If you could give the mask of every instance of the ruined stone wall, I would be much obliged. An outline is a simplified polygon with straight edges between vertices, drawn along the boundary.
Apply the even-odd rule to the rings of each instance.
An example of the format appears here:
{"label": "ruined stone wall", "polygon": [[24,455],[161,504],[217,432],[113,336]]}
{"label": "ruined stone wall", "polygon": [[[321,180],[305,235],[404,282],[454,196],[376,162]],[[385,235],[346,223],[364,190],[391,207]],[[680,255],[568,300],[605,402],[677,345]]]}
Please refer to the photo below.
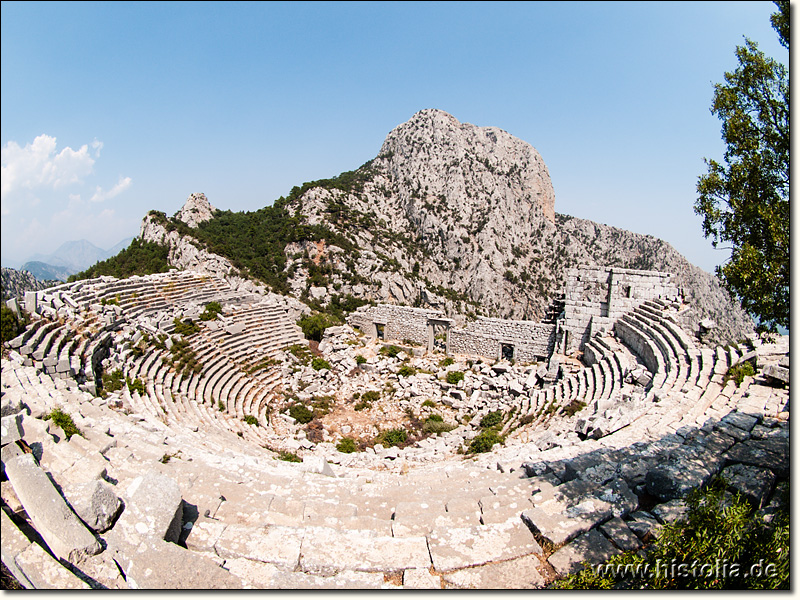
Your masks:
{"label": "ruined stone wall", "polygon": [[501,344],[507,344],[513,347],[513,356],[515,361],[531,362],[549,357],[553,349],[555,338],[556,328],[555,324],[545,324],[528,321],[517,321],[478,317],[477,321],[469,322],[462,330],[451,330],[449,348],[452,353],[483,356],[489,358],[499,358],[501,354]]}
{"label": "ruined stone wall", "polygon": [[384,326],[384,340],[410,340],[424,345],[428,344],[428,319],[444,319],[444,313],[434,310],[383,304],[375,306],[362,306],[348,316],[348,323],[359,328],[368,335],[376,338],[378,333],[376,324]]}
{"label": "ruined stone wall", "polygon": [[654,271],[635,270],[618,268],[599,268],[584,267],[568,270],[565,291],[565,309],[562,329],[569,333],[566,352],[581,348],[586,339],[600,329],[607,329],[624,314],[633,310],[647,300],[656,299],[677,299],[679,290],[671,281],[671,274]]}

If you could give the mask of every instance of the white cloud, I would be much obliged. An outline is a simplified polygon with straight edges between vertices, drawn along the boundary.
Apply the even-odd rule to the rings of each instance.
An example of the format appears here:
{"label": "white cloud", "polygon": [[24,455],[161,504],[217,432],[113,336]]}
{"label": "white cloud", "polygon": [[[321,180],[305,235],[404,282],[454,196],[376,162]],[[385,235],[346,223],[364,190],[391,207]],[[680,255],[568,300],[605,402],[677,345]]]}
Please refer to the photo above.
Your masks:
{"label": "white cloud", "polygon": [[80,182],[92,172],[95,160],[90,156],[88,145],[83,145],[77,151],[67,146],[57,153],[57,142],[55,137],[43,134],[35,138],[33,142],[22,147],[14,141],[7,142],[1,149],[2,187],[1,195],[3,200],[15,192],[24,189],[31,190],[42,187],[57,189],[66,185]]}
{"label": "white cloud", "polygon": [[115,186],[107,192],[103,190],[101,186],[97,186],[95,193],[90,200],[92,202],[101,202],[113,198],[129,188],[132,183],[132,179],[129,177],[121,177]]}

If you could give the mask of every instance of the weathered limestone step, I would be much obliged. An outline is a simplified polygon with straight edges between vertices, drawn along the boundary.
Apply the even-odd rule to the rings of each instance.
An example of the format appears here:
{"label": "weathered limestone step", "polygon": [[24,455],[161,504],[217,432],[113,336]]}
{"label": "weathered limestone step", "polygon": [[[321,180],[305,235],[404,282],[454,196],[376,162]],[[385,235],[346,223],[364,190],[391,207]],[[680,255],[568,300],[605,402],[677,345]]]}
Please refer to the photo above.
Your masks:
{"label": "weathered limestone step", "polygon": [[517,518],[500,523],[467,527],[456,527],[434,528],[429,537],[430,556],[436,571],[446,571],[474,566],[492,562],[508,560],[534,553],[541,554],[543,550],[535,540],[531,531],[521,519]]}
{"label": "weathered limestone step", "polygon": [[14,444],[3,447],[3,462],[6,474],[31,521],[50,549],[57,557],[72,563],[77,563],[87,556],[94,555],[101,551],[100,543],[78,518],[55,488],[45,472],[38,466],[32,454],[23,454]]}
{"label": "weathered limestone step", "polygon": [[530,554],[516,559],[458,570],[453,572],[443,574],[442,578],[448,588],[475,589],[539,589],[544,587],[546,580],[542,573],[543,568],[541,560],[536,554]]}
{"label": "weathered limestone step", "polygon": [[28,589],[91,589],[89,585],[80,579],[49,554],[39,545],[30,541],[19,529],[3,509],[0,513],[0,523],[2,531],[2,539],[0,546],[3,564],[8,568],[21,585]]}
{"label": "weathered limestone step", "polygon": [[593,565],[605,564],[615,554],[619,553],[612,543],[607,539],[596,529],[592,529],[567,545],[559,549],[549,557],[548,561],[561,577],[580,571],[584,566],[585,561]]}

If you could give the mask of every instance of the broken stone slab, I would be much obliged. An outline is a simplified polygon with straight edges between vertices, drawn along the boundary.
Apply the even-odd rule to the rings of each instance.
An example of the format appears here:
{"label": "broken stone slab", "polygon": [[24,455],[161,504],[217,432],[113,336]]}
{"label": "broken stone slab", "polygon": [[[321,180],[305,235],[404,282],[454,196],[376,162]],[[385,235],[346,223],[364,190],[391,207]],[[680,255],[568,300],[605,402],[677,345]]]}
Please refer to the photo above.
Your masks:
{"label": "broken stone slab", "polygon": [[89,585],[80,579],[49,554],[38,544],[30,542],[6,513],[5,510],[0,510],[0,526],[2,530],[2,541],[0,545],[2,561],[22,586],[28,589],[90,589]]}
{"label": "broken stone slab", "polygon": [[721,422],[729,423],[734,426],[749,433],[758,422],[760,420],[755,416],[740,412],[731,412],[722,417]]}
{"label": "broken stone slab", "polygon": [[69,507],[54,486],[45,472],[36,462],[32,454],[22,454],[4,461],[6,475],[11,482],[14,490],[35,528],[56,556],[72,563],[79,563],[83,558],[99,553],[103,547]]}
{"label": "broken stone slab", "polygon": [[7,445],[23,438],[23,431],[21,427],[21,423],[25,415],[21,410],[20,412],[0,418],[0,445]]}
{"label": "broken stone slab", "polygon": [[611,557],[620,552],[597,529],[592,529],[558,550],[549,557],[548,561],[559,575],[566,576],[582,570],[584,561],[593,566],[602,565],[608,561]]}
{"label": "broken stone slab", "polygon": [[664,501],[685,497],[690,491],[705,484],[716,471],[716,467],[707,465],[695,460],[689,460],[683,461],[679,460],[658,466],[648,472],[646,476],[646,488],[649,493]]}
{"label": "broken stone slab", "polygon": [[150,471],[144,475],[136,478],[128,488],[125,509],[112,530],[116,536],[121,536],[121,542],[135,545],[149,537],[154,537],[171,542],[178,542],[181,533],[183,510],[181,492],[177,482],[170,477],[154,471]]}
{"label": "broken stone slab", "polygon": [[478,565],[490,562],[507,560],[533,553],[541,554],[542,550],[531,532],[522,520],[509,520],[504,522],[466,527],[446,528],[434,528],[428,539],[431,559],[437,571],[445,571]]}
{"label": "broken stone slab", "polygon": [[789,473],[788,440],[784,440],[772,438],[764,439],[750,439],[736,444],[727,451],[723,456],[727,464],[741,463],[769,469],[782,478],[788,477]]}
{"label": "broken stone slab", "polygon": [[533,496],[534,508],[522,512],[522,519],[554,545],[561,545],[614,516],[621,517],[636,509],[638,505],[638,499],[621,478],[599,486],[580,479],[576,479],[551,490],[549,497],[541,492]]}
{"label": "broken stone slab", "polygon": [[312,589],[316,590],[377,589],[395,588],[384,582],[384,573],[374,573],[358,572],[351,570],[344,570],[332,576],[321,576],[308,574],[300,572],[289,572],[277,570],[273,575],[270,582],[266,587],[270,589]]}
{"label": "broken stone slab", "polygon": [[680,520],[686,517],[688,514],[689,509],[686,503],[683,499],[674,499],[656,506],[651,510],[652,514],[656,516],[662,523],[668,523]]}
{"label": "broken stone slab", "polygon": [[5,417],[13,415],[23,410],[25,406],[22,395],[19,390],[5,390],[0,401],[0,416]]}
{"label": "broken stone slab", "polygon": [[405,569],[403,575],[403,587],[406,589],[441,589],[441,577],[431,575],[428,569],[421,568]]}
{"label": "broken stone slab", "polygon": [[774,473],[768,469],[746,464],[733,464],[723,469],[720,475],[728,484],[729,488],[742,494],[752,505],[756,509],[762,508],[768,499],[771,492],[775,479]]}
{"label": "broken stone slab", "polygon": [[662,526],[651,514],[645,511],[638,511],[630,514],[630,518],[627,522],[628,527],[641,539],[645,542],[648,535],[656,536]]}
{"label": "broken stone slab", "polygon": [[450,586],[467,589],[539,589],[545,586],[545,578],[541,573],[539,569],[543,568],[541,560],[533,554],[507,561],[463,569],[442,575],[445,582]]}
{"label": "broken stone slab", "polygon": [[303,457],[302,469],[307,472],[315,473],[325,475],[331,477],[336,477],[335,473],[328,463],[323,457],[310,455]]}
{"label": "broken stone slab", "polygon": [[90,481],[73,485],[67,485],[63,488],[64,494],[75,512],[89,528],[96,532],[102,533],[110,528],[122,509],[122,503],[110,484],[100,479]]}
{"label": "broken stone slab", "polygon": [[368,531],[339,531],[331,528],[311,527],[306,529],[300,552],[300,566],[302,570],[313,574],[330,575],[345,569],[357,571],[383,572],[398,571],[414,568],[430,568],[431,561],[426,538],[421,536],[400,538],[375,535]]}
{"label": "broken stone slab", "polygon": [[179,546],[156,538],[150,538],[138,545],[135,549],[128,552],[122,563],[128,585],[131,589],[242,589],[243,583],[241,579],[209,559]]}
{"label": "broken stone slab", "polygon": [[601,531],[619,548],[624,551],[634,551],[641,547],[641,543],[637,537],[624,521],[620,517],[616,517],[599,526]]}

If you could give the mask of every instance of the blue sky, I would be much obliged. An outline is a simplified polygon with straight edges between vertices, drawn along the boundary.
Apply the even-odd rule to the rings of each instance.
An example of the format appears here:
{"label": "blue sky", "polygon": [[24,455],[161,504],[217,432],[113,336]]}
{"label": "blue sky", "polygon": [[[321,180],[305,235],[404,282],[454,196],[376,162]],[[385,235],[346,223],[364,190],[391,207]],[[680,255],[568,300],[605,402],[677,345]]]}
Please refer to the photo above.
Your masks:
{"label": "blue sky", "polygon": [[772,2],[311,3],[56,3],[2,2],[1,36],[2,266],[18,266],[37,251],[47,255],[67,240],[86,239],[105,249],[138,232],[141,219],[150,208],[175,213],[190,193],[203,191],[218,209],[257,210],[305,181],[332,176],[373,159],[389,131],[423,108],[441,108],[463,122],[499,127],[535,146],[548,166],[556,194],[556,211],[664,238],[697,265],[710,271],[727,257],[702,237],[701,221],[693,212],[697,177],[705,171],[703,157],[722,159],[719,121],[709,112],[714,84],[736,66],[734,48],[749,36],[768,54],[788,64],[788,57],[769,24]]}

